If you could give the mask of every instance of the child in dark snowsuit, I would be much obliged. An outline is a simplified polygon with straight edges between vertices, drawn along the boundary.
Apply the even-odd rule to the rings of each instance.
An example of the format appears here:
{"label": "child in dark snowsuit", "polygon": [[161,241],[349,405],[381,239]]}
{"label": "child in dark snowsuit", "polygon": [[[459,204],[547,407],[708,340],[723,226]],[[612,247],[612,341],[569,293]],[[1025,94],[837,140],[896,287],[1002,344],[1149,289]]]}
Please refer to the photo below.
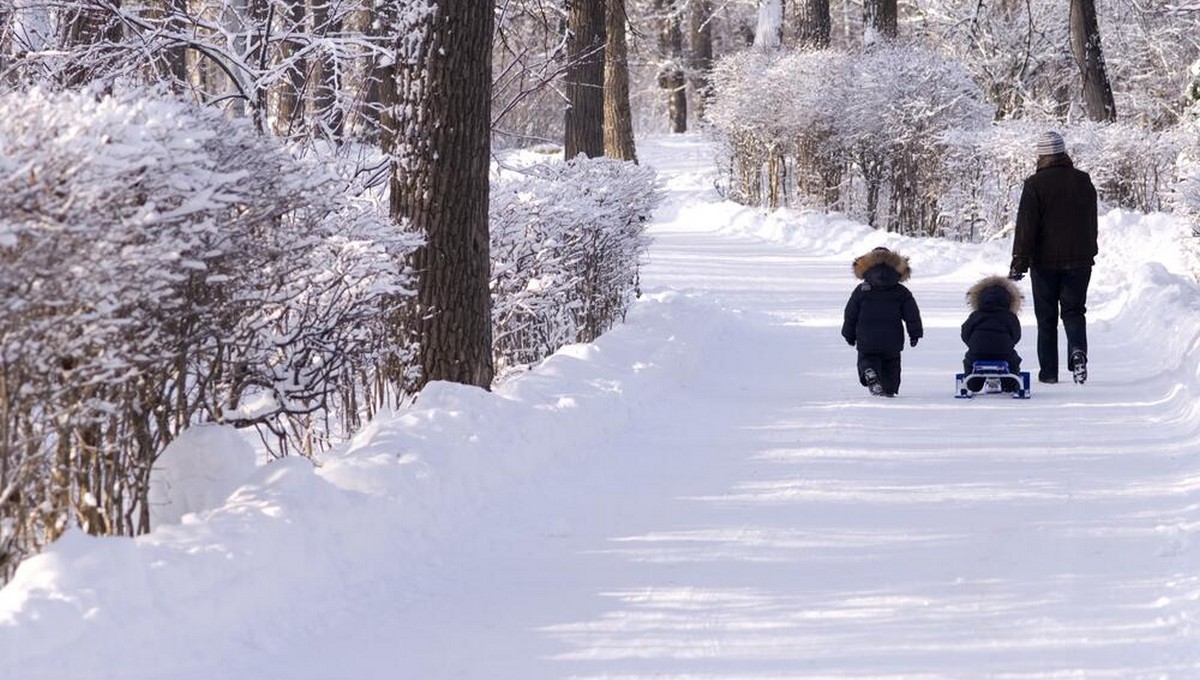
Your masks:
{"label": "child in dark snowsuit", "polygon": [[857,367],[861,384],[867,387],[873,395],[892,397],[898,393],[901,380],[901,354],[904,344],[906,326],[910,344],[915,347],[923,332],[919,309],[911,292],[901,283],[909,278],[911,271],[906,258],[881,246],[853,261],[853,273],[863,282],[855,288],[845,308],[842,334],[848,343],[858,349]]}
{"label": "child in dark snowsuit", "polygon": [[[969,289],[966,296],[972,312],[961,327],[961,338],[968,347],[963,362],[965,372],[970,373],[974,362],[985,360],[1000,360],[1008,362],[1010,372],[1015,373],[1020,371],[1021,358],[1014,348],[1021,338],[1021,326],[1017,315],[1022,304],[1022,295],[1014,283],[1007,278],[1000,276],[989,276],[980,280]],[[982,387],[983,379],[972,379],[966,387],[976,392]],[[1003,384],[1004,391],[1011,391],[1020,387],[1015,384]],[[1003,383],[1016,383],[1012,379]]]}

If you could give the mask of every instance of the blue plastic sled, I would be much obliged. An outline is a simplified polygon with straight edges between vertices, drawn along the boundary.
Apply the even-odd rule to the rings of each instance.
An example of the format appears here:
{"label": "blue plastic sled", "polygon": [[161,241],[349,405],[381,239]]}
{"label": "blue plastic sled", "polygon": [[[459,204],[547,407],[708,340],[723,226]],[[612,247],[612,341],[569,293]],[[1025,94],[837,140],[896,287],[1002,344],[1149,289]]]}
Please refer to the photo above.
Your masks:
{"label": "blue plastic sled", "polygon": [[[971,373],[956,373],[956,398],[971,398],[980,394],[1010,394],[1013,398],[1026,399],[1030,398],[1031,380],[1029,372],[1025,371],[1014,373],[1009,370],[1008,361],[978,361],[973,363]],[[1019,388],[1011,392],[1003,392],[1002,387],[1002,379],[1011,379],[1017,381]],[[982,383],[978,390],[969,389],[968,382],[973,379],[981,379]]]}

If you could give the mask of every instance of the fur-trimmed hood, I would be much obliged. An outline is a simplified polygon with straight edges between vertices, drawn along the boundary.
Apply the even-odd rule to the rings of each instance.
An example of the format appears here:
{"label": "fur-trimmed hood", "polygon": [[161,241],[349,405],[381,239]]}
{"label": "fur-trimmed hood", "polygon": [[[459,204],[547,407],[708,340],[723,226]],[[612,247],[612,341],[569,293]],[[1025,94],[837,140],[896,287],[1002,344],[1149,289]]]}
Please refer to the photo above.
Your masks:
{"label": "fur-trimmed hood", "polygon": [[908,280],[911,274],[908,258],[883,247],[877,247],[871,251],[858,257],[853,261],[852,268],[854,275],[859,279],[864,279],[868,270],[877,265],[884,264],[895,270],[899,277],[900,283]]}
{"label": "fur-trimmed hood", "polygon": [[967,292],[966,297],[971,308],[977,311],[984,307],[995,307],[1006,308],[1015,314],[1019,313],[1022,304],[1023,296],[1015,283],[1003,276],[993,275],[984,278],[975,283]]}

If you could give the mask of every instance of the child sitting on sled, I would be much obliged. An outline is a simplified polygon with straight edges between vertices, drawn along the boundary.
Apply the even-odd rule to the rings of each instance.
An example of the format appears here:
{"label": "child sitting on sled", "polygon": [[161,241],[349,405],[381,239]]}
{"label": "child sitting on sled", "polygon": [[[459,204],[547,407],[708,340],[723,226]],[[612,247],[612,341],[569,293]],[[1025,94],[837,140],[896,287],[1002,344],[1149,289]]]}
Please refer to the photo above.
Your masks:
{"label": "child sitting on sled", "polygon": [[[971,373],[975,361],[1008,361],[1009,373],[1019,374],[1021,358],[1015,348],[1021,337],[1021,326],[1017,315],[1021,307],[1022,295],[1014,283],[1004,276],[988,276],[978,281],[968,290],[966,297],[972,311],[961,327],[961,338],[968,348],[963,361],[965,373]],[[972,391],[979,391],[984,385],[984,378],[971,378],[966,387]],[[1020,388],[1014,379],[1003,379],[1001,388],[1008,393]]]}
{"label": "child sitting on sled", "polygon": [[856,286],[845,308],[842,335],[848,343],[858,349],[857,368],[861,384],[867,387],[872,395],[894,397],[898,392],[901,380],[901,353],[904,345],[906,325],[910,344],[915,347],[923,332],[921,317],[913,295],[902,283],[910,277],[911,272],[908,259],[884,247],[876,247],[870,252],[855,259],[852,266],[853,274],[863,282]]}

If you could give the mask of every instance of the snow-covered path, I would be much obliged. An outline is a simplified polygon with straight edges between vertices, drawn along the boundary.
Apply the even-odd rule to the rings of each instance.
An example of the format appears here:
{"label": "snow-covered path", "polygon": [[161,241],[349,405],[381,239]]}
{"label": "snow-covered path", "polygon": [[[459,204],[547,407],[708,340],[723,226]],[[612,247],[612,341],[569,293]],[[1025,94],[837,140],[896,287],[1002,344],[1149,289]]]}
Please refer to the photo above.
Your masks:
{"label": "snow-covered path", "polygon": [[[1200,291],[1168,265],[1127,263],[1161,247],[1159,218],[1109,215],[1091,312],[1092,378],[1088,385],[1034,386],[1034,399],[952,399],[953,374],[960,364],[964,290],[979,276],[1006,268],[1006,243],[977,246],[902,239],[829,217],[762,214],[719,201],[711,190],[709,149],[695,137],[677,137],[645,145],[642,157],[664,173],[672,195],[660,213],[640,301],[628,321],[591,346],[573,347],[491,393],[436,384],[412,412],[375,426],[313,473],[304,461],[275,462],[215,511],[133,541],[74,537],[30,563],[0,595],[0,678],[188,680],[428,680],[885,678],[911,680],[1200,678],[1200,563],[1191,540],[1200,519],[1200,416],[1197,410]],[[854,255],[882,242],[910,256],[927,337],[904,355],[904,382],[898,399],[872,399],[854,378],[854,353],[838,335]],[[1036,370],[1031,312],[1026,311],[1025,368]]]}
{"label": "snow-covered path", "polygon": [[[714,231],[701,203],[677,196],[679,210],[665,209],[644,281],[648,290],[676,288],[745,312],[709,344],[694,371],[679,377],[677,389],[635,412],[628,426],[559,477],[543,481],[535,498],[509,498],[448,561],[445,583],[409,621],[397,644],[415,651],[412,678],[1200,678],[1194,633],[1189,624],[1200,574],[1187,551],[1198,427],[1193,396],[1140,360],[1142,340],[1128,324],[1093,323],[1093,382],[1036,388],[1034,400],[953,400],[951,379],[963,350],[958,335],[968,277],[923,278],[919,262],[911,285],[923,309],[928,337],[906,353],[901,399],[871,399],[853,378],[853,352],[838,337],[841,311],[852,286],[847,257],[811,257],[770,243]],[[672,154],[685,169],[699,149],[683,143]],[[1031,329],[1022,350],[1035,371]]]}

